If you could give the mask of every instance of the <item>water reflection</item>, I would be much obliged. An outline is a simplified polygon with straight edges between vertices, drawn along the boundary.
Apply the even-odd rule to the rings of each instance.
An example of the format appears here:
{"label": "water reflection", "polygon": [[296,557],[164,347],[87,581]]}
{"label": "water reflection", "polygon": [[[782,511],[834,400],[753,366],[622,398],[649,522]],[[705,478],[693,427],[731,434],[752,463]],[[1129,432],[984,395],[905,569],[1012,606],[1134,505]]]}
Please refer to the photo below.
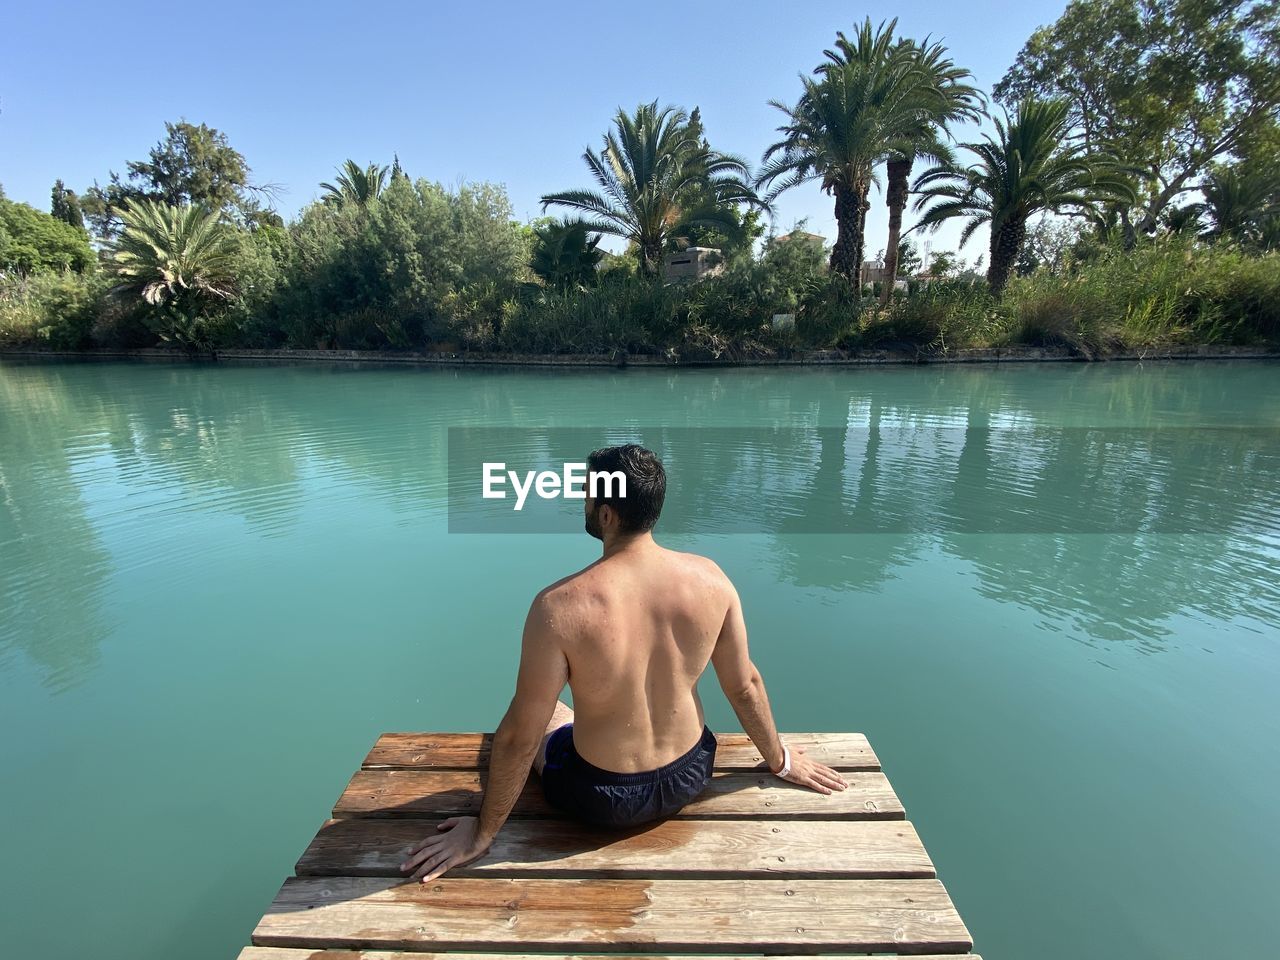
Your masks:
{"label": "water reflection", "polygon": [[1226,622],[1242,616],[1273,625],[1280,624],[1279,553],[1254,537],[1144,535],[1132,536],[949,536],[944,539],[946,551],[973,564],[979,578],[979,592],[992,599],[1020,604],[1046,615],[1045,629],[1061,629],[1060,623],[1093,640],[1129,642],[1149,652],[1163,648],[1173,635],[1172,617],[1192,613]]}
{"label": "water reflection", "polygon": [[[1179,612],[1280,623],[1277,559],[1280,398],[1271,366],[977,370],[648,372],[444,371],[2,364],[0,379],[0,647],[22,650],[58,688],[94,666],[105,631],[104,588],[113,571],[111,542],[122,535],[153,538],[172,525],[210,516],[234,517],[244,525],[238,551],[315,526],[312,540],[343,563],[374,560],[347,556],[325,536],[327,522],[372,504],[390,510],[447,554],[446,523],[474,518],[475,498],[460,497],[456,460],[496,452],[514,465],[578,458],[601,443],[637,438],[663,453],[672,480],[665,533],[768,533],[770,546],[761,559],[784,582],[821,591],[875,590],[940,549],[972,566],[982,596],[1038,610],[1049,630],[1070,628],[1091,638],[1159,649]],[[580,503],[561,504],[518,528],[580,530]]]}
{"label": "water reflection", "polygon": [[[1272,493],[1272,478],[1280,472],[1280,431],[1257,428],[1000,428],[878,424],[865,428],[631,428],[626,430],[477,428],[449,429],[450,530],[459,533],[578,532],[582,505],[529,493],[523,500],[513,490],[534,471],[557,473],[596,445],[634,438],[660,453],[670,478],[662,528],[669,533],[993,533],[1028,534],[1245,533],[1280,529],[1280,507]],[[485,497],[486,481],[500,462],[499,475],[516,474],[497,487],[501,497]]]}
{"label": "water reflection", "polygon": [[20,650],[37,666],[47,685],[57,691],[65,690],[99,661],[99,646],[106,632],[103,610],[103,588],[111,572],[110,558],[87,512],[75,475],[77,461],[95,456],[95,445],[82,439],[80,413],[54,379],[0,377],[0,549],[0,651]]}

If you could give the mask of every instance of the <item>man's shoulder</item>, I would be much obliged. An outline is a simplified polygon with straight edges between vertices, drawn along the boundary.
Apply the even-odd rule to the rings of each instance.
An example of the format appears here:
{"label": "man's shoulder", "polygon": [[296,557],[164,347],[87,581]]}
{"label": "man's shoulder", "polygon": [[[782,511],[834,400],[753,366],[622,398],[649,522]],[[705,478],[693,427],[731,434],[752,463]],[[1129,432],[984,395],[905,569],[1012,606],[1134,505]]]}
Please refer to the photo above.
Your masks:
{"label": "man's shoulder", "polygon": [[594,564],[566,576],[542,589],[534,598],[534,606],[551,609],[577,601],[583,594],[584,590],[589,590],[598,575],[595,571],[598,564]]}
{"label": "man's shoulder", "polygon": [[[614,591],[609,564],[596,562],[549,585],[539,592],[534,600],[534,606],[548,612],[563,611],[571,607],[592,606],[594,602],[610,596]],[[730,579],[713,560],[699,554],[663,549],[663,559],[671,568],[671,575],[682,582],[699,581],[705,586],[726,591],[733,590]]]}
{"label": "man's shoulder", "polygon": [[731,581],[717,563],[710,558],[699,554],[667,550],[669,561],[685,578],[695,578],[710,587],[721,589],[732,589]]}
{"label": "man's shoulder", "polygon": [[682,563],[702,572],[720,577],[727,578],[717,563],[709,557],[700,554],[667,549],[667,554],[672,558],[673,562]]}

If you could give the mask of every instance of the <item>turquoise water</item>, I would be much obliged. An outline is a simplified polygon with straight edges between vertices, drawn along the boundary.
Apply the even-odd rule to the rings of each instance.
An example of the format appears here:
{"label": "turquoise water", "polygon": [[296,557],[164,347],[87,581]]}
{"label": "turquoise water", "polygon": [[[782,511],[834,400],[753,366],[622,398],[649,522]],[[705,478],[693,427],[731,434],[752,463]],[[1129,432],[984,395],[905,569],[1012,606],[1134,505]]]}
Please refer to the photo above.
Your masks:
{"label": "turquoise water", "polygon": [[[0,760],[6,821],[0,931],[9,956],[232,958],[379,731],[493,729],[510,697],[522,616],[538,588],[595,557],[587,536],[516,533],[449,532],[447,427],[502,428],[516,460],[543,450],[542,428],[580,428],[599,441],[633,433],[665,449],[674,484],[669,544],[708,553],[738,582],[754,649],[783,729],[868,732],[986,960],[1271,955],[1277,898],[1280,648],[1279,367],[1261,363],[750,371],[449,371],[0,363]],[[736,725],[712,679],[704,694],[712,727]],[[455,480],[455,513],[474,505]]]}

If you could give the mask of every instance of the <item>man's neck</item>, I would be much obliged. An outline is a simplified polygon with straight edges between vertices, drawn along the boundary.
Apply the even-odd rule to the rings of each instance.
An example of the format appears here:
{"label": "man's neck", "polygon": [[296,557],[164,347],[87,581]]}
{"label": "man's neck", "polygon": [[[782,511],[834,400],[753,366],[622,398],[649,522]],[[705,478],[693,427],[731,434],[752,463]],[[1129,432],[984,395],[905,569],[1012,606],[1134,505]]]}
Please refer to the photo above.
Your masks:
{"label": "man's neck", "polygon": [[608,559],[623,553],[652,548],[656,546],[650,531],[639,533],[617,534],[606,536],[603,541],[603,548],[602,559]]}

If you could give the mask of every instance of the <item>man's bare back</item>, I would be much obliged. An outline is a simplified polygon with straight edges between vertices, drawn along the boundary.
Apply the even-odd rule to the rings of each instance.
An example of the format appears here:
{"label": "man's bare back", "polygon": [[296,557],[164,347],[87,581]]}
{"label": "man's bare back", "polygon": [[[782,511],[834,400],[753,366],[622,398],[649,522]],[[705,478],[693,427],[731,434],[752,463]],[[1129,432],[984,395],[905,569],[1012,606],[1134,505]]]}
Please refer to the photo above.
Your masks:
{"label": "man's bare back", "polygon": [[686,753],[702,734],[705,720],[696,684],[709,663],[729,613],[738,599],[727,577],[709,559],[663,548],[646,536],[546,589],[535,602],[566,657],[574,708],[573,740],[580,756],[598,767],[623,773],[656,769]]}
{"label": "man's bare back", "polygon": [[[537,594],[526,619],[515,695],[495,734],[480,817],[452,817],[412,850],[400,869],[425,882],[484,854],[515,806],[533,765],[549,803],[582,820],[614,826],[628,826],[669,816],[696,798],[711,780],[717,739],[706,726],[696,684],[710,661],[739,721],[773,774],[826,795],[848,786],[837,772],[785,747],[776,731],[763,680],[749,657],[746,628],[738,595],[729,580],[710,559],[661,548],[650,535],[665,497],[665,473],[656,456],[635,444],[595,451],[589,460],[589,471],[619,471],[626,476],[627,492],[620,496],[586,497],[586,530],[604,543],[602,559]],[[573,695],[576,713],[557,699],[567,683]]]}

